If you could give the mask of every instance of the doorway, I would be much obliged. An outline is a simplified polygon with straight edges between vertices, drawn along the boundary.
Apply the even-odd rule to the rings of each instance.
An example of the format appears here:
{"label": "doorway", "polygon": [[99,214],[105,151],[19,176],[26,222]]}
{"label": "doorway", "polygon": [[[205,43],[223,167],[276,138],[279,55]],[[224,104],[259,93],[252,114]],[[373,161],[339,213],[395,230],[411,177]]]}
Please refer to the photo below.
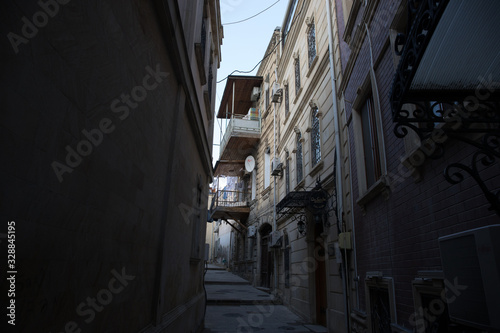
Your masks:
{"label": "doorway", "polygon": [[326,327],[327,323],[327,294],[326,271],[326,262],[325,249],[323,239],[321,236],[322,229],[322,225],[315,225],[315,231],[314,235],[315,239],[314,246],[314,254],[316,263],[315,280],[315,284],[316,288],[315,292],[316,298],[316,318],[317,324],[321,325]]}
{"label": "doorway", "polygon": [[261,282],[261,286],[266,288],[270,288],[271,284],[271,276],[273,272],[273,260],[272,253],[269,247],[270,237],[272,229],[271,225],[266,224],[260,229],[261,241],[260,243],[261,247],[261,262],[260,269],[261,273],[260,276]]}

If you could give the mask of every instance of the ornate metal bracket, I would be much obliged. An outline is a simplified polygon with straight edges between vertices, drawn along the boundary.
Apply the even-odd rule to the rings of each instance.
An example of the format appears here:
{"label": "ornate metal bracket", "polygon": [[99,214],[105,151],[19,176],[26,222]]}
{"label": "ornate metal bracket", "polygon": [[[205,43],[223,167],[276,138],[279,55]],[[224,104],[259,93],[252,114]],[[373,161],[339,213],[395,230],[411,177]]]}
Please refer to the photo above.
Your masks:
{"label": "ornate metal bracket", "polygon": [[[469,174],[478,184],[490,204],[490,210],[494,210],[500,217],[500,191],[494,188],[490,190],[480,175],[481,171],[486,167],[491,166],[500,159],[500,96],[498,91],[492,91],[488,84],[479,80],[478,85],[475,91],[452,91],[445,89],[431,92],[410,90],[411,84],[426,50],[428,44],[450,0],[408,0],[408,21],[411,26],[407,35],[399,34],[396,39],[395,50],[401,57],[394,79],[390,97],[393,120],[395,124],[394,133],[399,138],[405,138],[411,129],[417,134],[422,143],[431,141],[435,148],[430,158],[436,159],[444,156],[444,138],[451,138],[476,148],[469,165],[459,162],[449,164],[444,171],[444,175],[447,181],[452,184],[457,184],[465,180],[465,174]],[[476,140],[471,139],[470,133],[478,133],[484,135]]]}

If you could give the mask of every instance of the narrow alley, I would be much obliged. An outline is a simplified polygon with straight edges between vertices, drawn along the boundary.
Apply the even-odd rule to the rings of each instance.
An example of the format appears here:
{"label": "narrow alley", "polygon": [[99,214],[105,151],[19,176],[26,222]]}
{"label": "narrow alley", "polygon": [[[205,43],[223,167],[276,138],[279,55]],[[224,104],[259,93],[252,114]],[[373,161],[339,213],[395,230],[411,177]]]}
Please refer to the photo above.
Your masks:
{"label": "narrow alley", "polygon": [[306,323],[297,315],[284,306],[269,293],[253,287],[244,279],[228,271],[223,266],[209,264],[205,276],[205,286],[207,294],[207,302],[204,333],[231,333],[236,332],[240,333],[253,332],[273,333],[280,332],[299,332],[303,333],[316,332],[328,332],[325,327]]}

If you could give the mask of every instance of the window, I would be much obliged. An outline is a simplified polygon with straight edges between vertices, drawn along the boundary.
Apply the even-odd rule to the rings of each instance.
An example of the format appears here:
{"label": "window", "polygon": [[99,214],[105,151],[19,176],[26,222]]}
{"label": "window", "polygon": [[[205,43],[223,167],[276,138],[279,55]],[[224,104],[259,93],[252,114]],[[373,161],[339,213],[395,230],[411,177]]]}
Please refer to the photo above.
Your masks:
{"label": "window", "polygon": [[301,182],[303,178],[303,164],[302,157],[303,159],[302,152],[302,138],[300,133],[298,133],[297,136],[296,142],[297,146],[296,155],[296,170],[297,184]]}
{"label": "window", "polygon": [[376,122],[374,105],[372,96],[370,95],[366,100],[361,109],[361,122],[363,142],[365,169],[366,183],[368,188],[374,184],[381,176],[380,154],[378,140],[378,134]]}
{"label": "window", "polygon": [[319,111],[317,107],[312,107],[311,124],[311,157],[312,167],[316,166],[320,162],[321,158],[321,135],[320,128]]}
{"label": "window", "polygon": [[298,55],[297,58],[295,60],[295,86],[296,92],[295,90],[296,95],[298,95],[301,87],[300,76],[300,59]]}
{"label": "window", "polygon": [[389,294],[387,289],[381,288],[370,288],[369,293],[371,309],[371,332],[378,333],[392,333],[391,324],[391,314],[390,309]]}
{"label": "window", "polygon": [[265,86],[265,109],[266,111],[269,105],[269,96],[270,98],[269,89],[269,74],[266,75]]}
{"label": "window", "polygon": [[292,4],[288,13],[284,27],[283,34],[283,47],[284,47],[289,31],[290,30],[293,18],[296,8],[297,4],[297,0],[293,0]]}
{"label": "window", "polygon": [[270,149],[269,146],[266,150],[265,154],[264,165],[264,189],[265,189],[270,186],[270,182],[271,172],[270,167],[271,169],[270,156]]}
{"label": "window", "polygon": [[285,96],[284,95],[285,101],[285,118],[288,117],[289,111],[289,88],[287,83],[284,88],[284,92]]}
{"label": "window", "polygon": [[202,205],[202,198],[203,186],[201,183],[201,177],[198,177],[198,184],[195,198],[193,198],[193,206],[192,210],[190,214],[190,220],[192,227],[192,234],[191,241],[192,239],[191,248],[191,260],[197,260],[201,259],[201,250],[200,246],[201,240],[201,218],[200,214]]}
{"label": "window", "polygon": [[213,83],[213,68],[212,70],[213,65],[212,60],[209,67],[208,85],[208,91],[209,101],[211,102],[212,95]]}
{"label": "window", "polygon": [[287,150],[285,157],[286,158],[285,165],[285,179],[286,185],[285,183],[286,189],[286,193],[287,195],[290,191],[290,187],[289,172],[289,166],[290,168],[289,161],[289,153]]}
{"label": "window", "polygon": [[415,327],[418,332],[433,333],[447,332],[450,324],[447,302],[446,300],[447,296],[452,294],[451,292],[447,294],[445,288],[442,271],[419,271],[420,277],[412,281],[413,296],[415,301],[415,311],[410,320],[415,323]]}
{"label": "window", "polygon": [[256,177],[257,179],[256,172],[255,168],[252,172],[251,195],[251,199],[254,200],[256,199],[256,194],[257,184]]}
{"label": "window", "polygon": [[368,323],[369,331],[375,333],[393,333],[392,327],[396,322],[396,310],[394,290],[394,282],[392,278],[386,277],[381,277],[383,272],[374,272],[379,276],[367,277],[365,280],[366,299],[368,318]]}
{"label": "window", "polygon": [[289,288],[290,286],[290,250],[289,239],[287,234],[285,234],[284,237],[284,243],[285,247],[284,254],[284,262],[285,288]]}
{"label": "window", "polygon": [[315,29],[315,25],[313,20],[309,26],[308,35],[308,53],[309,67],[311,66],[313,62],[316,57],[316,50]]}
{"label": "window", "polygon": [[206,43],[207,39],[206,22],[206,17],[204,17],[202,18],[201,37],[201,46],[203,60],[205,57]]}

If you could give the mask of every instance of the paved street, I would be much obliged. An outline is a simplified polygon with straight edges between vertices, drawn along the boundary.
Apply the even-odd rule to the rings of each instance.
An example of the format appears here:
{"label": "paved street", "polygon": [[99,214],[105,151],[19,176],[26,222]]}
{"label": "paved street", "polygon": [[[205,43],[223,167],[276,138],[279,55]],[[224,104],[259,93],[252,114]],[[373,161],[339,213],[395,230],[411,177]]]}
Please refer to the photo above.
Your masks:
{"label": "paved street", "polygon": [[272,295],[253,287],[245,280],[215,265],[210,265],[205,277],[205,285],[207,292],[207,304],[204,333],[232,333],[261,332],[265,333],[288,332],[327,332],[326,328],[315,325],[309,325],[283,305],[275,304]]}

